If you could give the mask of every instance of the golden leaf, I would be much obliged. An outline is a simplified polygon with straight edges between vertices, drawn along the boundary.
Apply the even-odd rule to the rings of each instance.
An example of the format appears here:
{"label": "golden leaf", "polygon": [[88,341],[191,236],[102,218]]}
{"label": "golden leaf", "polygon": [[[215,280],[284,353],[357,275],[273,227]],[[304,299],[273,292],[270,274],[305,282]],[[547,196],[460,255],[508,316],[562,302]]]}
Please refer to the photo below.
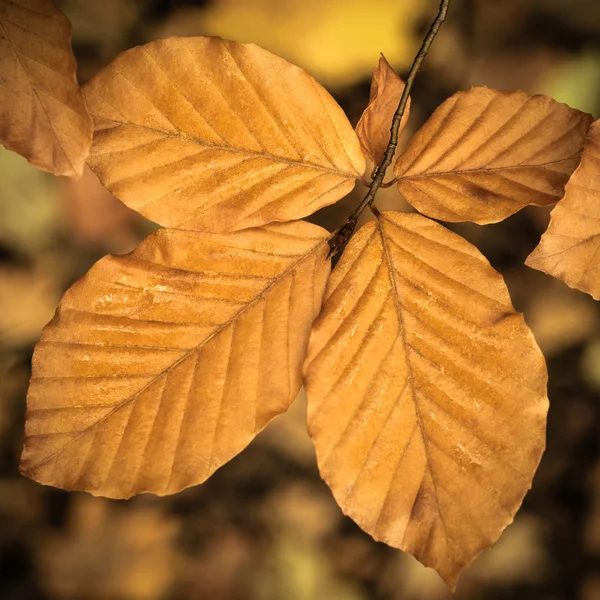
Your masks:
{"label": "golden leaf", "polygon": [[400,192],[408,202],[424,214],[433,218],[451,222],[470,221],[481,224],[499,222],[527,205],[547,206],[561,198],[567,180],[578,164],[583,141],[592,120],[591,116],[541,95],[530,96],[522,92],[505,92],[483,88],[474,88],[454,95],[439,106],[431,117],[410,141],[406,150],[397,160],[394,170]]}
{"label": "golden leaf", "polygon": [[311,325],[318,312],[329,269],[327,231],[304,222],[271,225],[233,234],[214,234],[162,229],[152,234],[130,255],[104,257],[65,294],[54,319],[46,326],[34,353],[32,378],[28,396],[25,446],[21,466],[22,472],[40,483],[123,499],[144,491],[165,495],[199,483],[242,450],[271,419],[288,408],[301,386],[301,372]]}
{"label": "golden leaf", "polygon": [[213,231],[235,230],[303,217],[340,199],[354,187],[355,179],[364,173],[365,164],[356,135],[343,112],[330,95],[305,71],[254,45],[245,45],[214,38],[171,38],[128,50],[109,65],[85,87],[86,103],[96,126],[89,164],[107,188],[133,209],[161,225]]}
{"label": "golden leaf", "polygon": [[[357,125],[356,130],[363,152],[375,165],[379,165],[382,161],[390,139],[390,131],[394,115],[405,87],[404,83],[387,61],[382,55],[374,71],[371,83],[369,104],[363,113]],[[409,97],[401,122],[398,135],[402,132],[410,113],[410,99]]]}
{"label": "golden leaf", "polygon": [[550,225],[542,237],[540,243],[525,261],[527,265],[562,280],[570,286],[592,295],[596,300],[600,300],[600,212],[600,120],[594,123],[591,127],[583,149],[581,163],[565,187],[565,196],[552,211]]}
{"label": "golden leaf", "polygon": [[64,15],[56,9],[50,0],[0,0],[0,98],[0,142],[9,149],[21,154],[34,166],[58,175],[81,175],[92,139],[92,122],[84,106],[82,94],[76,79],[76,61],[70,46],[71,25]]}
{"label": "golden leaf", "polygon": [[308,399],[308,427],[316,447],[319,469],[343,511],[376,539],[414,554],[422,563],[435,568],[451,588],[455,586],[459,573],[483,550],[493,545],[519,508],[545,447],[546,395],[547,374],[544,359],[520,313],[515,312],[502,278],[472,244],[432,221],[418,215],[390,211],[382,213],[379,222],[369,222],[351,239],[326,288],[323,310],[314,325],[305,368]]}

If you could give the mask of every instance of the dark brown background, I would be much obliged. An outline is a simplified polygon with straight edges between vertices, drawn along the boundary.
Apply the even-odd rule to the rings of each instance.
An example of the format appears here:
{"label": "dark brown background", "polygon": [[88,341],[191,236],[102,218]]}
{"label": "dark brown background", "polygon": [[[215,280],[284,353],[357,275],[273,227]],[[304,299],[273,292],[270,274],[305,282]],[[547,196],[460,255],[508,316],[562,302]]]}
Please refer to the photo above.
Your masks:
{"label": "dark brown background", "polygon": [[[305,430],[302,397],[287,415],[276,420],[252,445],[205,484],[170,498],[141,497],[130,501],[111,501],[42,487],[19,476],[17,469],[31,351],[43,325],[50,319],[62,292],[104,254],[128,252],[153,226],[129,211],[100,187],[90,173],[79,183],[55,179],[28,166],[24,160],[0,148],[0,596],[1,600],[368,600],[435,600],[450,597],[436,574],[402,553],[374,542],[341,514],[317,472],[312,448]],[[525,315],[549,361],[551,404],[547,451],[523,507],[496,547],[476,561],[459,583],[456,599],[600,600],[600,308],[591,298],[522,265],[547,223],[548,210],[527,209],[498,225],[454,227],[477,245],[506,278],[515,304]],[[332,91],[355,124],[367,102],[370,72],[381,51],[404,74],[437,6],[421,0],[216,0],[203,3],[181,0],[64,0],[58,3],[72,21],[82,83],[123,49],[163,36],[212,34],[257,43],[308,69]],[[450,15],[415,86],[410,130],[414,131],[440,102],[456,91],[476,84],[546,94],[600,116],[600,3],[596,0],[453,0]],[[360,199],[356,195],[320,213],[315,220],[332,229]],[[381,191],[380,207],[403,207],[394,189]]]}

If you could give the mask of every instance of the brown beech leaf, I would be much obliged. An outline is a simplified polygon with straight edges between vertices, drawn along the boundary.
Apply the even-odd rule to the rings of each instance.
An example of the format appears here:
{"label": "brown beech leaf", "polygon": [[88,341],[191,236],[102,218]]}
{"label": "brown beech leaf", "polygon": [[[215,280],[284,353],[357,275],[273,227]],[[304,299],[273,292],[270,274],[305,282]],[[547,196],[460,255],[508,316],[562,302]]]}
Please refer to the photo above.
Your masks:
{"label": "brown beech leaf", "polygon": [[22,472],[40,483],[123,499],[142,492],[169,494],[199,483],[242,450],[271,419],[287,409],[301,387],[301,371],[312,321],[318,313],[329,269],[327,231],[305,222],[292,222],[227,235],[163,229],[151,234],[131,255],[105,257],[66,292],[55,317],[44,330],[34,352],[32,377],[28,396],[25,445],[21,465]]}
{"label": "brown beech leaf", "polygon": [[273,221],[285,221],[303,217],[340,199],[351,190],[366,166],[356,135],[343,112],[330,95],[307,72],[252,44],[245,45],[214,38],[170,38],[127,50],[85,86],[85,97],[96,128],[89,164],[104,185],[127,205],[159,224],[188,229],[222,231],[243,229]]}
{"label": "brown beech leaf", "polygon": [[545,446],[546,396],[547,375],[544,359],[520,313],[514,311],[503,279],[473,245],[436,223],[419,215],[391,211],[382,213],[379,222],[369,222],[351,239],[326,288],[323,310],[314,325],[305,368],[308,399],[308,427],[316,447],[319,469],[343,511],[376,539],[414,554],[424,565],[434,567],[450,587],[454,587],[460,572],[483,550],[493,545],[512,519],[529,487]]}
{"label": "brown beech leaf", "polygon": [[22,155],[34,166],[57,175],[80,176],[92,142],[92,123],[84,105],[82,93],[76,78],[76,61],[70,46],[71,25],[64,15],[56,9],[50,0],[0,0],[0,103],[0,141],[5,147]]}
{"label": "brown beech leaf", "polygon": [[562,198],[564,186],[578,163],[584,138],[592,120],[591,116],[541,95],[531,96],[521,92],[506,92],[482,88],[473,88],[454,95],[439,106],[431,117],[410,141],[405,151],[397,160],[394,170],[400,192],[408,202],[424,214],[433,218],[452,222],[469,221],[482,224],[500,221],[528,205],[546,206]]}
{"label": "brown beech leaf", "polygon": [[600,299],[600,120],[594,123],[591,127],[583,149],[581,163],[566,185],[564,197],[552,211],[550,223],[539,244],[525,261],[527,265],[562,280],[570,286],[592,295],[596,301]]}
{"label": "brown beech leaf", "polygon": [[[405,87],[404,83],[382,54],[377,66],[374,71],[371,83],[369,104],[363,113],[357,125],[356,130],[363,152],[375,165],[379,165],[382,161],[390,139],[390,130],[393,118]],[[410,97],[409,99],[400,126],[399,135],[404,127],[409,116],[410,108]]]}

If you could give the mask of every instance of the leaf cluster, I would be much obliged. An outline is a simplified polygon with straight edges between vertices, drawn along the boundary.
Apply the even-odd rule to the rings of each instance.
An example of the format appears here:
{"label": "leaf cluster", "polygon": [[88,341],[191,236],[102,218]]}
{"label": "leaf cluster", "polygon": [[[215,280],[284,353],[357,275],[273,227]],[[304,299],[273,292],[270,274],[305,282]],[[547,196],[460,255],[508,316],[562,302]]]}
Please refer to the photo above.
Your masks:
{"label": "leaf cluster", "polygon": [[81,90],[77,84],[68,23],[48,0],[1,0],[0,5],[0,91],[0,140],[35,165],[58,175],[80,175],[86,162],[109,190],[130,207],[162,226],[128,255],[105,257],[67,291],[35,348],[21,472],[44,484],[123,499],[140,493],[171,494],[200,483],[239,452],[275,417],[288,409],[303,383],[308,394],[308,427],[316,449],[320,472],[343,511],[375,538],[412,553],[453,587],[461,570],[495,541],[514,517],[530,485],[545,446],[547,375],[544,359],[521,314],[514,310],[504,280],[474,246],[435,221],[499,222],[528,205],[555,206],[550,227],[526,263],[600,298],[600,126],[590,116],[546,97],[478,88],[460,92],[443,102],[392,165],[397,190],[420,214],[372,210],[376,217],[353,234],[331,275],[329,249],[336,234],[300,219],[343,198],[365,174],[366,157],[379,166],[390,146],[390,126],[405,85],[383,57],[373,73],[370,101],[355,130],[333,98],[305,71],[258,47],[211,38],[170,38],[125,51]]}

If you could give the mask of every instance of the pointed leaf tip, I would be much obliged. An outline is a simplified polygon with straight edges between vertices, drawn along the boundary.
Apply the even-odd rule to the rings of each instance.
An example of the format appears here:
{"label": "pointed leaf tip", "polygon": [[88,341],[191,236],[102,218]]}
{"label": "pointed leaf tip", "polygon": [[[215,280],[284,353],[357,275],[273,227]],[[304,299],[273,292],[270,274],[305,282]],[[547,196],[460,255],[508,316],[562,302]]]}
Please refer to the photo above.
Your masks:
{"label": "pointed leaf tip", "polygon": [[[388,62],[382,54],[374,71],[371,83],[369,104],[363,113],[357,125],[356,130],[363,152],[375,165],[379,165],[382,161],[390,139],[390,132],[393,118],[406,85]],[[401,133],[409,117],[410,111],[410,97],[400,124],[399,134]]]}

